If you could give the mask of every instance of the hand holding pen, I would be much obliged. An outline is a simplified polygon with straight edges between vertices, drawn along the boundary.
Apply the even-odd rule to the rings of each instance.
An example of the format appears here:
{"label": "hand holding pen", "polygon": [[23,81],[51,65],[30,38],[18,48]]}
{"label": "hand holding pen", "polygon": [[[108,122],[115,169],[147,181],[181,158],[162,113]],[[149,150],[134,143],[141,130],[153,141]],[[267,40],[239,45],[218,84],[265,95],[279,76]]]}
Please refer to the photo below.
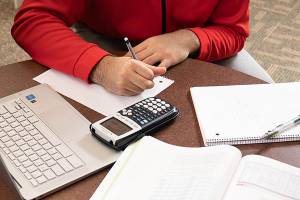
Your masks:
{"label": "hand holding pen", "polygon": [[153,87],[154,85],[153,78],[158,75],[161,75],[165,73],[166,69],[161,67],[159,68],[149,65],[141,61],[137,60],[127,57],[120,57],[108,55],[103,57],[100,61],[94,68],[90,74],[89,79],[93,82],[103,86],[107,90],[115,94],[125,96],[130,96],[139,94],[145,90]]}
{"label": "hand holding pen", "polygon": [[262,138],[264,139],[268,139],[276,135],[283,133],[283,132],[292,128],[298,125],[299,123],[300,125],[300,115],[299,115],[294,118],[286,122],[275,127],[274,129],[270,130],[263,135]]}

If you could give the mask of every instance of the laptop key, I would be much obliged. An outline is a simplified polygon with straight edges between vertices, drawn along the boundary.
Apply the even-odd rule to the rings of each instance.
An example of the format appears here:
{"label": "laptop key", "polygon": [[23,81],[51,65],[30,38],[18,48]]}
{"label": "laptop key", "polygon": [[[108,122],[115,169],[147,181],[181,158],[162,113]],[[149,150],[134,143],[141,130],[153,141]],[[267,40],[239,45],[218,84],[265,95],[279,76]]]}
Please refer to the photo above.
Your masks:
{"label": "laptop key", "polygon": [[[14,137],[13,135],[11,139],[15,142],[21,139],[22,138],[18,135],[14,135]],[[15,133],[16,133],[16,132],[15,131]]]}
{"label": "laptop key", "polygon": [[51,156],[56,160],[57,160],[63,157],[62,156],[62,155],[58,153],[56,153]]}
{"label": "laptop key", "polygon": [[21,163],[16,159],[13,161],[16,166],[19,167],[21,166]]}
{"label": "laptop key", "polygon": [[22,138],[23,137],[29,134],[26,130],[21,130],[23,131],[19,132],[19,134]]}
{"label": "laptop key", "polygon": [[41,164],[43,165],[38,166],[39,170],[43,172],[44,171],[50,168],[45,164]]}
{"label": "laptop key", "polygon": [[32,165],[28,167],[27,170],[27,171],[31,173],[37,170],[37,167],[34,165]]}
{"label": "laptop key", "polygon": [[39,156],[42,156],[46,154],[47,152],[43,149],[41,149],[36,152]]}
{"label": "laptop key", "polygon": [[26,161],[22,163],[25,168],[27,168],[32,165],[34,164],[29,160],[26,160]]}
{"label": "laptop key", "polygon": [[48,160],[47,159],[46,164],[50,167],[56,164],[56,161],[52,159]]}
{"label": "laptop key", "polygon": [[17,145],[12,145],[14,146],[9,147],[10,151],[13,152],[17,151],[19,148]]}
{"label": "laptop key", "polygon": [[11,126],[11,127],[15,128],[21,125],[20,124],[18,121],[16,121],[10,124]]}
{"label": "laptop key", "polygon": [[51,168],[56,175],[59,176],[63,174],[64,174],[64,170],[57,164],[51,167]]}
{"label": "laptop key", "polygon": [[15,160],[15,155],[14,157],[13,153],[9,153],[11,154],[8,154],[8,156],[11,160]]}
{"label": "laptop key", "polygon": [[23,151],[19,150],[15,151],[13,153],[15,157],[19,157],[23,155],[25,153]]}
{"label": "laptop key", "polygon": [[57,161],[62,168],[67,172],[68,172],[74,169],[72,165],[65,159],[61,158],[63,159],[60,159]]}
{"label": "laptop key", "polygon": [[10,147],[14,145],[15,144],[12,140],[8,140],[10,141],[5,142],[5,145],[8,147]]}
{"label": "laptop key", "polygon": [[73,154],[71,150],[64,145],[60,145],[55,148],[65,157],[71,156]]}
{"label": "laptop key", "polygon": [[38,122],[39,120],[37,117],[33,116],[29,117],[28,120],[32,123]]}
{"label": "laptop key", "polygon": [[29,125],[31,123],[27,120],[20,122],[23,127],[25,127]]}
{"label": "laptop key", "polygon": [[30,181],[33,186],[37,186],[38,184],[38,182],[34,179],[30,179]]}
{"label": "laptop key", "polygon": [[2,115],[8,112],[4,107],[0,105],[0,115]]}
{"label": "laptop key", "polygon": [[18,157],[18,160],[22,163],[26,161],[27,159],[28,161],[28,157],[25,155],[21,155],[23,156]]}
{"label": "laptop key", "polygon": [[18,111],[15,106],[17,105],[13,102],[14,103],[8,103],[3,106],[8,110],[8,112],[12,114]]}
{"label": "laptop key", "polygon": [[43,183],[47,181],[47,178],[46,177],[42,175],[43,176],[41,176],[36,179],[38,183],[42,184]]}
{"label": "laptop key", "polygon": [[17,117],[17,121],[22,122],[26,120],[26,118],[22,115],[19,117]]}
{"label": "laptop key", "polygon": [[10,138],[11,137],[18,135],[16,134],[18,133],[14,130],[9,131],[7,134]]}
{"label": "laptop key", "polygon": [[0,118],[0,122],[4,122],[5,120],[1,115]]}
{"label": "laptop key", "polygon": [[4,144],[5,143],[10,140],[10,137],[6,135],[5,136],[1,138],[1,140]]}
{"label": "laptop key", "polygon": [[9,123],[15,122],[17,120],[13,117],[11,117],[5,120]]}
{"label": "laptop key", "polygon": [[16,143],[19,147],[25,144],[24,140],[22,139],[18,140]]}
{"label": "laptop key", "polygon": [[85,163],[78,157],[74,155],[71,156],[66,159],[72,164],[74,168],[78,168],[82,166],[84,166]]}
{"label": "laptop key", "polygon": [[39,157],[37,160],[33,161],[33,162],[35,166],[39,166],[43,164],[44,164],[44,160],[43,162]]}
{"label": "laptop key", "polygon": [[37,178],[42,175],[40,171],[37,170],[31,173],[32,177],[36,179]]}
{"label": "laptop key", "polygon": [[41,149],[43,147],[39,144],[36,144],[31,147],[34,151],[37,151]]}
{"label": "laptop key", "polygon": [[30,173],[29,172],[25,172],[24,174],[25,176],[28,180],[31,179],[32,179],[32,177]]}
{"label": "laptop key", "polygon": [[37,141],[35,140],[30,140],[29,142],[28,140],[28,145],[32,147],[33,146],[37,144]]}
{"label": "laptop key", "polygon": [[48,177],[46,178],[48,179],[52,179],[56,177],[56,176],[51,169],[49,169],[43,172],[44,176]]}
{"label": "laptop key", "polygon": [[24,173],[27,171],[26,168],[22,167],[24,166],[20,166],[18,167],[21,172]]}
{"label": "laptop key", "polygon": [[9,125],[3,128],[4,133],[5,132],[8,132],[12,130],[12,127]]}
{"label": "laptop key", "polygon": [[[29,144],[25,144],[21,146],[20,145],[20,149],[23,151],[25,151],[30,148],[28,145]],[[20,139],[19,141],[21,141]]]}
{"label": "laptop key", "polygon": [[6,121],[0,123],[0,128],[3,128],[9,125]]}
{"label": "laptop key", "polygon": [[4,119],[7,119],[11,117],[12,115],[9,113],[4,113],[6,114],[2,115]]}
{"label": "laptop key", "polygon": [[28,131],[35,129],[33,128],[35,127],[31,124],[30,124],[26,126],[25,125],[25,129]]}

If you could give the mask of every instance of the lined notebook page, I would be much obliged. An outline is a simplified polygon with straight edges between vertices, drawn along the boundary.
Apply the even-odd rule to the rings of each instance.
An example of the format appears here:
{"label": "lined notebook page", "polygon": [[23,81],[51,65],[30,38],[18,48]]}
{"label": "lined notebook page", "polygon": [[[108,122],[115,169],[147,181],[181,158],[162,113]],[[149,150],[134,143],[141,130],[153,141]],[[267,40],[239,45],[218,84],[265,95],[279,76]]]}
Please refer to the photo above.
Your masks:
{"label": "lined notebook page", "polygon": [[238,170],[226,194],[226,198],[223,200],[232,200],[236,199],[251,200],[300,200],[300,170],[297,168],[265,157],[252,155],[250,156],[245,156],[242,160]]}
{"label": "lined notebook page", "polygon": [[235,148],[230,146],[221,146],[206,148],[190,148],[178,147],[164,143],[151,137],[144,137],[136,146],[125,151],[101,184],[92,198],[92,200],[100,199],[109,200],[129,199],[134,200],[148,199],[155,200],[200,200],[220,200],[224,193],[239,163],[241,155],[239,151]]}
{"label": "lined notebook page", "polygon": [[[220,141],[230,141],[247,140],[249,141],[260,138],[264,133],[278,125],[291,119],[300,114],[300,82],[293,83],[264,84],[254,85],[221,86],[209,87],[199,87],[191,88],[191,93],[198,120],[202,134],[207,142]],[[276,137],[279,138],[299,139],[300,133],[300,125]],[[267,142],[265,141],[255,141],[258,142]]]}

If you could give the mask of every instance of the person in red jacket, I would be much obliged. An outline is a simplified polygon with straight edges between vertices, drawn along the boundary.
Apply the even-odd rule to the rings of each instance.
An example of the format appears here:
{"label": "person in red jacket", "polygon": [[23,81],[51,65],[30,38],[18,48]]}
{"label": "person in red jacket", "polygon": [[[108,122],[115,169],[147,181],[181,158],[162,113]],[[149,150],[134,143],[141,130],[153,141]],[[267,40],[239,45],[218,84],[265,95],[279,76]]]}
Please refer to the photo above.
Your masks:
{"label": "person in red jacket", "polygon": [[[17,14],[11,31],[14,38],[19,45],[30,54],[33,59],[44,65],[85,80],[94,82],[101,85],[113,93],[121,95],[135,95],[140,93],[144,90],[153,87],[153,77],[165,73],[167,68],[181,62],[194,52],[198,59],[206,61],[215,61],[230,57],[236,54],[242,49],[249,34],[249,0],[191,0],[187,1],[177,0],[129,0],[125,1],[121,0],[25,0]],[[81,22],[98,34],[112,38],[122,38],[127,37],[132,40],[141,42],[134,49],[140,61],[125,56],[121,57],[114,56],[104,50],[94,43],[90,43],[82,39],[69,28],[76,22]],[[157,67],[153,67],[155,63],[159,63]]]}

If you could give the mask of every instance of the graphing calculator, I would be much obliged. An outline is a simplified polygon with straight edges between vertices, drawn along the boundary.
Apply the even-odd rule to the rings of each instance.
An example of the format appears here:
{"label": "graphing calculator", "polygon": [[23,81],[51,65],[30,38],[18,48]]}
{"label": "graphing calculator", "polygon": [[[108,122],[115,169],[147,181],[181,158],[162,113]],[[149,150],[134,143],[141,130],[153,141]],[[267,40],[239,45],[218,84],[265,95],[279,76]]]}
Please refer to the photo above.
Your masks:
{"label": "graphing calculator", "polygon": [[154,97],[150,97],[134,104],[126,108],[121,110],[114,114],[106,117],[90,125],[90,129],[92,134],[101,141],[112,147],[117,150],[122,150],[126,148],[132,141],[135,141],[145,135],[148,135],[158,128],[166,124],[174,119],[178,116],[179,112],[177,108],[169,103],[161,99]]}

